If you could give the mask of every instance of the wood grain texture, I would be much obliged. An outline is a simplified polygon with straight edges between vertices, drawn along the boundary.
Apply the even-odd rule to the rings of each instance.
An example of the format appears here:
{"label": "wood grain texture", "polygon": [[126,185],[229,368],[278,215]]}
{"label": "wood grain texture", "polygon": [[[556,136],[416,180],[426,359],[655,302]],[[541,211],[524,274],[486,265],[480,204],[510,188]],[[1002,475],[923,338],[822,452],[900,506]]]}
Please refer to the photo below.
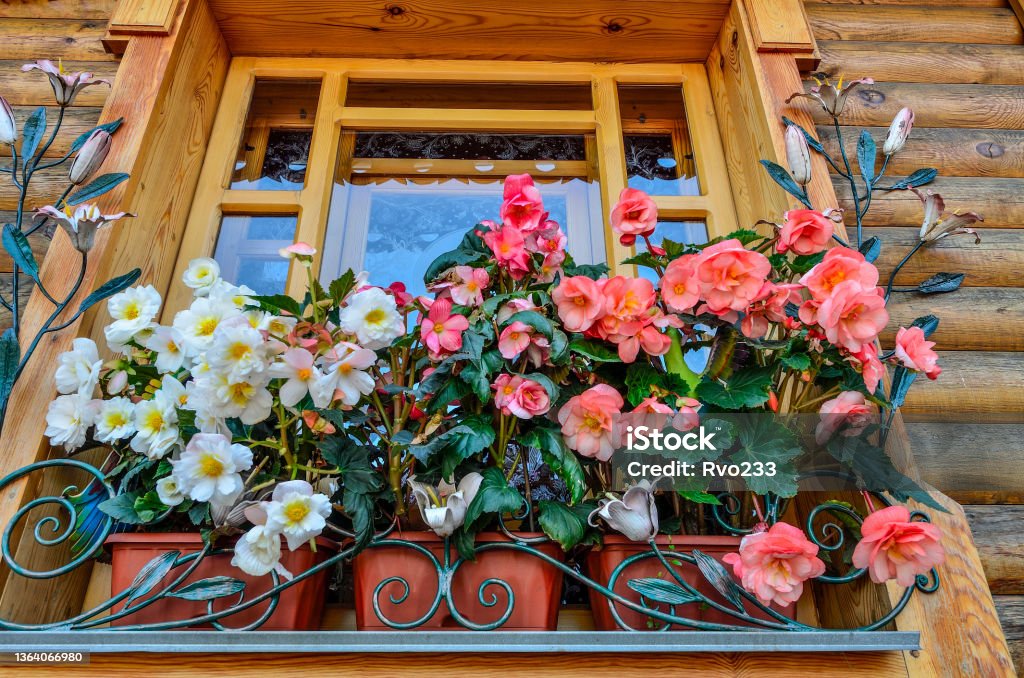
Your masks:
{"label": "wood grain texture", "polygon": [[106,21],[94,19],[67,19],[41,20],[29,18],[13,18],[0,21],[0,42],[3,46],[2,57],[7,60],[30,61],[37,59],[65,59],[79,61],[113,61],[114,57],[105,52],[100,40],[106,29]]}
{"label": "wood grain texture", "polygon": [[[1024,129],[1024,87],[1007,85],[975,85],[953,84],[938,86],[922,83],[877,83],[859,86],[848,98],[842,119],[843,124],[864,127],[887,127],[896,113],[903,107],[911,107],[915,113],[915,125],[922,127],[938,127],[1004,129]],[[816,124],[831,124],[831,119],[819,106],[813,109]]]}
{"label": "wood grain texture", "polygon": [[[217,100],[229,57],[205,3],[195,3],[179,16],[183,28],[171,37],[133,36],[113,91],[101,119],[127,118],[105,163],[109,170],[130,172],[132,178],[101,199],[100,206],[108,209],[119,206],[140,215],[131,228],[100,231],[83,286],[83,293],[101,282],[134,266],[143,267],[143,280],[158,283],[164,293],[174,258],[165,254],[176,251],[180,236],[179,227],[190,202],[212,119],[213,102]],[[42,412],[54,393],[39,384],[52,384],[52,364],[76,334],[89,328],[94,318],[91,314],[41,347],[12,394],[11,411]],[[42,417],[26,417],[9,421],[0,440],[2,474],[22,466],[46,453]],[[68,239],[59,233],[40,272],[55,294],[67,286],[70,273],[65,262],[74,256]],[[3,615],[50,618],[57,603],[39,604],[46,596],[20,595],[17,587],[7,587],[0,602]],[[0,518],[4,524],[27,497],[33,496],[38,478],[6,488]],[[34,295],[27,308],[24,331],[31,334],[49,311],[48,304],[40,295]],[[65,577],[59,602],[80,601],[86,582],[76,571],[76,577]],[[31,545],[16,534],[13,539],[19,559],[30,560],[37,556]]]}
{"label": "wood grain texture", "polygon": [[94,19],[107,20],[116,4],[115,0],[0,0],[0,18],[65,19]]}
{"label": "wood grain texture", "polygon": [[434,677],[442,665],[449,675],[485,678],[507,678],[510,674],[540,678],[590,677],[595,678],[649,675],[675,676],[680,674],[681,668],[705,676],[745,676],[761,678],[790,678],[795,674],[811,674],[827,678],[880,677],[906,676],[906,665],[901,653],[831,653],[589,654],[552,653],[534,654],[324,654],[320,653],[277,655],[201,654],[189,655],[186,661],[174,654],[92,655],[89,667],[19,668],[19,676],[76,676],[131,677],[152,674],[167,678],[202,675],[213,677],[251,676],[255,667],[265,675],[277,678],[306,678],[313,673],[364,678],[391,678],[395,676]]}
{"label": "wood grain texture", "polygon": [[366,2],[359,0],[306,0],[291,3],[289,13],[282,13],[276,0],[212,0],[211,5],[233,53],[260,56],[272,55],[401,58],[479,59],[484,58],[555,61],[702,61],[707,55],[730,4],[727,0],[669,3],[652,0],[636,0],[627,4],[610,0],[593,0],[584,6],[536,0],[496,0],[483,6],[473,0],[406,0],[400,3]]}
{"label": "wood grain texture", "polygon": [[869,75],[877,81],[935,83],[1024,85],[1024,74],[1020,65],[1021,50],[1019,45],[985,45],[962,43],[912,43],[822,40],[819,44],[821,61],[817,70],[838,78],[843,74]]}
{"label": "wood grain texture", "polygon": [[1024,594],[1024,572],[1021,567],[1024,557],[1024,534],[1020,529],[1024,516],[1024,506],[965,506],[964,510],[972,529],[983,564],[990,589],[993,594]]}
{"label": "wood grain texture", "polygon": [[[1020,271],[1024,270],[1024,240],[1020,231],[1005,229],[984,229],[980,245],[969,237],[950,237],[919,251],[902,269],[897,280],[897,285],[915,285],[940,272],[965,273],[963,287],[1017,287],[1022,283]],[[881,254],[875,263],[880,272],[882,280],[887,280],[893,268],[917,241],[919,232],[917,227],[898,228],[865,228],[865,238],[878,237],[883,243]]]}
{"label": "wood grain texture", "polygon": [[1019,675],[1024,675],[1024,596],[994,596],[996,607],[1003,630],[1009,643],[1014,665]]}
{"label": "wood grain texture", "polygon": [[[1014,504],[1024,503],[1024,468],[1019,462],[1024,456],[1024,424],[962,423],[939,422],[908,422],[906,428],[923,480],[961,503]],[[976,539],[984,540],[987,536],[972,525]]]}
{"label": "wood grain texture", "polygon": [[[805,5],[809,6],[813,5],[828,6],[842,5],[851,6],[864,6],[870,8],[876,6],[949,6],[949,0],[806,0]],[[1007,0],[960,0],[956,3],[958,7],[998,8],[1007,8],[1009,4]]]}
{"label": "wood grain texture", "polygon": [[[29,106],[48,105],[53,103],[53,93],[47,77],[38,71],[23,73],[21,69],[22,61],[0,60],[0,90],[12,106]],[[64,61],[63,65],[66,70],[91,72],[96,77],[112,81],[117,71],[117,63],[108,61]],[[102,107],[109,92],[109,86],[98,85],[82,90],[73,102],[72,107]]]}
{"label": "wood grain texture", "polygon": [[[967,128],[929,128],[915,127],[902,150],[892,156],[886,174],[895,177],[905,176],[922,167],[936,167],[945,176],[1024,178],[1024,130],[973,129]],[[836,158],[840,157],[834,127],[819,125],[816,133],[828,152]],[[849,146],[859,133],[859,128],[845,127],[842,133]],[[877,141],[884,141],[888,128],[876,127],[867,129]],[[855,157],[850,160],[856,166]]]}
{"label": "wood grain texture", "polygon": [[927,295],[916,292],[895,292],[888,305],[890,323],[882,334],[883,345],[892,346],[898,326],[908,327],[914,319],[931,314],[940,318],[940,325],[930,339],[936,342],[938,349],[961,351],[1024,351],[1024,295],[1019,288],[970,287],[944,294]]}
{"label": "wood grain texture", "polygon": [[1012,352],[939,351],[939,364],[944,370],[939,380],[917,379],[910,390],[902,412],[906,421],[1009,422],[1019,422],[1024,419],[1024,354]]}
{"label": "wood grain texture", "polygon": [[878,6],[868,11],[856,6],[828,5],[807,5],[807,12],[817,40],[881,40],[893,42],[935,42],[991,44],[1021,44],[1024,39],[1024,32],[1012,10],[1000,8],[961,8],[947,4],[941,7],[913,7]]}
{"label": "wood grain texture", "polygon": [[[991,228],[1024,228],[1024,178],[1006,178],[946,177],[940,176],[925,188],[943,195],[947,211],[973,211],[983,216],[985,220],[974,225],[981,231]],[[866,226],[920,226],[923,216],[922,203],[916,194],[910,191],[898,191],[884,192],[879,191],[874,194],[871,207],[863,221]],[[834,175],[833,181],[841,207],[851,207],[849,184],[845,179]]]}
{"label": "wood grain texture", "polygon": [[803,6],[802,0],[744,0],[755,48],[759,51],[811,51],[815,48],[814,39]]}

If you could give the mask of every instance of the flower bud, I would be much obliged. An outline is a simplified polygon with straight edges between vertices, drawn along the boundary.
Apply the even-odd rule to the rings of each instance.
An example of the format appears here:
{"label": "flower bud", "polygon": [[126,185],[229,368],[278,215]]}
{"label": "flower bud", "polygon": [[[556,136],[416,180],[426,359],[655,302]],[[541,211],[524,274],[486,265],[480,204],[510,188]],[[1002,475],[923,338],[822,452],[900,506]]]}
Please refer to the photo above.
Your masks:
{"label": "flower bud", "polygon": [[914,114],[911,109],[905,107],[900,110],[893,119],[883,146],[883,155],[889,156],[900,151],[903,147],[912,129],[914,118]]}
{"label": "flower bud", "polygon": [[12,108],[6,99],[0,96],[0,143],[9,145],[13,145],[18,137],[18,131]]}
{"label": "flower bud", "polygon": [[69,171],[69,178],[72,184],[77,185],[83,183],[98,169],[105,159],[109,150],[111,142],[111,135],[103,129],[94,130],[79,151],[73,162]]}
{"label": "flower bud", "polygon": [[787,160],[793,179],[801,186],[807,185],[811,178],[811,165],[808,145],[803,132],[794,125],[787,126],[785,137],[785,145]]}

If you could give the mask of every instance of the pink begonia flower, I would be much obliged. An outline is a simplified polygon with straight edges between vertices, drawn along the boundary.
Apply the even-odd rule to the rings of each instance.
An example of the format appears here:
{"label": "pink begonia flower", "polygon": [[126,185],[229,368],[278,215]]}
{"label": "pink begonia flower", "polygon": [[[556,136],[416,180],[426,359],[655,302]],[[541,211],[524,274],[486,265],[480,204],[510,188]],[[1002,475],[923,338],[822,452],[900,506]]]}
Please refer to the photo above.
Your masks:
{"label": "pink begonia flower", "polygon": [[316,254],[317,250],[306,242],[297,242],[286,247],[279,249],[279,255],[287,259],[297,259],[301,261],[305,261],[310,260]]}
{"label": "pink begonia flower", "polygon": [[937,364],[938,356],[932,349],[936,343],[926,339],[922,328],[918,327],[904,328],[898,330],[896,337],[895,355],[907,369],[922,372],[931,380],[935,380],[940,375],[942,370]]}
{"label": "pink begonia flower", "polygon": [[885,305],[884,295],[881,288],[864,288],[856,280],[849,280],[834,287],[830,296],[819,303],[815,317],[830,342],[855,353],[860,351],[864,344],[874,342],[890,320]]}
{"label": "pink begonia flower", "polygon": [[878,284],[878,271],[860,252],[846,247],[836,247],[829,250],[821,262],[816,265],[801,278],[799,282],[807,287],[814,301],[821,301],[829,297],[835,287],[841,283],[852,280],[867,290],[873,288]]}
{"label": "pink begonia flower", "polygon": [[395,281],[387,289],[394,296],[397,306],[401,308],[408,306],[413,302],[413,295],[409,294],[405,284],[399,281]]}
{"label": "pink begonia flower", "polygon": [[549,395],[544,387],[537,382],[529,379],[523,379],[517,387],[507,407],[511,414],[521,419],[528,419],[546,414],[550,409],[551,405]]}
{"label": "pink begonia flower", "polygon": [[457,304],[465,306],[480,306],[483,302],[483,292],[490,283],[490,277],[485,269],[466,266],[456,266],[454,272],[460,281],[449,288],[452,299]]}
{"label": "pink begonia flower", "polygon": [[701,251],[695,263],[696,274],[701,287],[701,296],[706,303],[708,310],[716,314],[724,314],[730,311],[743,311],[760,291],[771,269],[771,264],[763,254],[745,249],[738,239],[730,239],[710,246]]}
{"label": "pink begonia flower", "polygon": [[564,253],[567,243],[567,237],[558,227],[556,222],[545,222],[555,224],[555,229],[553,232],[545,231],[538,231],[530,235],[526,241],[526,246],[528,250],[542,254],[546,256],[558,253],[562,253],[564,261]]}
{"label": "pink begonia flower", "polygon": [[530,269],[530,259],[529,254],[525,248],[525,240],[522,232],[516,227],[506,225],[497,229],[489,231],[483,234],[482,238],[494,255],[495,259],[501,267],[506,268],[515,280],[521,279]]}
{"label": "pink begonia flower", "polygon": [[601,282],[600,289],[605,298],[605,314],[588,330],[589,334],[616,344],[621,359],[625,362],[634,362],[641,347],[651,355],[662,355],[668,351],[672,341],[658,329],[678,322],[674,317],[665,316],[655,307],[656,295],[652,283],[644,278],[627,278],[623,276],[616,276]]}
{"label": "pink begonia flower", "polygon": [[739,552],[726,554],[722,560],[733,567],[734,572],[748,592],[753,593],[762,604],[787,606],[797,601],[802,596],[805,581],[822,575],[825,571],[825,564],[817,556],[819,547],[811,542],[800,529],[786,523],[778,522],[767,530],[746,535],[741,541]]}
{"label": "pink begonia flower", "polygon": [[547,213],[544,209],[540,192],[536,187],[532,178],[529,174],[509,175],[505,180],[503,190],[504,201],[500,211],[502,222],[507,226],[515,228],[525,234],[537,230],[546,219]]}
{"label": "pink begonia flower", "polygon": [[885,367],[878,357],[878,350],[874,343],[865,343],[862,347],[861,351],[850,355],[850,360],[860,365],[860,371],[865,382],[865,386],[870,393],[875,393],[881,380],[885,374]]}
{"label": "pink begonia flower", "polygon": [[517,313],[524,311],[535,311],[540,309],[534,304],[529,297],[523,297],[510,300],[499,308],[496,319],[499,324],[503,324],[510,318]]}
{"label": "pink begonia flower", "polygon": [[786,306],[790,303],[799,303],[801,299],[799,292],[803,287],[796,284],[778,284],[767,281],[749,307],[741,324],[741,331],[747,338],[762,338],[767,334],[770,328],[770,322],[780,323],[786,319]]}
{"label": "pink begonia flower", "polygon": [[783,253],[791,250],[798,255],[812,255],[823,251],[831,239],[834,232],[834,222],[819,211],[808,209],[786,211],[784,216],[785,222],[779,233],[779,237],[776,247],[776,252]]}
{"label": "pink begonia flower", "polygon": [[33,69],[42,70],[48,77],[58,104],[64,106],[70,106],[80,91],[87,87],[102,84],[111,85],[108,80],[94,78],[90,72],[66,72],[61,61],[55,67],[50,60],[39,60],[32,64],[25,64],[22,68],[23,73]]}
{"label": "pink begonia flower", "polygon": [[695,265],[697,260],[697,255],[691,254],[675,259],[669,263],[660,282],[660,287],[662,298],[670,310],[680,313],[687,313],[693,310],[700,298],[700,283],[696,275]]}
{"label": "pink begonia flower", "polygon": [[855,548],[852,557],[852,564],[858,568],[866,568],[873,582],[882,583],[894,578],[900,586],[909,587],[913,585],[917,575],[924,574],[945,561],[945,551],[940,542],[941,532],[937,526],[927,522],[911,520],[909,510],[903,506],[890,506],[869,514],[861,526],[862,539]]}
{"label": "pink begonia flower", "polygon": [[498,344],[499,351],[502,356],[507,359],[514,359],[529,347],[533,330],[531,327],[520,321],[514,321],[505,328],[500,334]]}
{"label": "pink begonia flower", "polygon": [[605,301],[598,282],[585,276],[573,276],[562,279],[552,293],[552,299],[556,305],[558,314],[565,328],[572,332],[581,332],[590,328],[594,322],[603,316],[605,311]]}
{"label": "pink begonia flower", "polygon": [[433,302],[427,314],[421,322],[420,335],[430,354],[435,359],[441,356],[459,350],[462,345],[462,334],[469,326],[467,318],[461,315],[451,313],[451,301],[446,299],[440,299]]}
{"label": "pink begonia flower", "polygon": [[697,427],[700,422],[699,415],[697,411],[702,405],[698,400],[687,397],[682,397],[677,400],[676,406],[679,408],[672,421],[672,427],[678,431],[687,431]]}
{"label": "pink begonia flower", "polygon": [[497,408],[505,413],[509,413],[508,407],[515,395],[517,387],[524,381],[522,377],[503,373],[499,375],[491,386],[491,390],[495,391],[494,403]]}
{"label": "pink begonia flower", "polygon": [[567,446],[584,456],[608,462],[616,448],[615,418],[620,414],[624,401],[615,388],[605,384],[598,384],[569,400],[558,412],[558,418]]}
{"label": "pink begonia flower", "polygon": [[[655,396],[649,396],[643,400],[630,412],[622,414],[620,421],[620,431],[623,436],[629,436],[629,427],[637,427],[644,426],[650,429],[660,430],[666,428],[668,423],[675,412],[667,405],[663,403]],[[624,444],[625,437],[620,440],[620,446]]]}
{"label": "pink begonia flower", "polygon": [[823,403],[819,411],[819,422],[815,430],[815,440],[820,445],[826,443],[836,432],[842,429],[842,435],[849,436],[855,435],[864,429],[872,413],[872,409],[866,402],[865,396],[861,392],[851,391],[843,391],[835,398]]}
{"label": "pink begonia flower", "polygon": [[550,350],[550,342],[542,335],[538,333],[533,333],[530,338],[530,342],[526,349],[526,354],[529,362],[535,367],[540,367],[545,364],[549,364]]}
{"label": "pink begonia flower", "polygon": [[653,200],[643,191],[631,188],[626,188],[621,191],[618,201],[612,210],[610,218],[612,228],[615,232],[620,234],[620,242],[624,245],[629,246],[633,244],[638,236],[648,236],[654,232],[657,221],[657,207]]}

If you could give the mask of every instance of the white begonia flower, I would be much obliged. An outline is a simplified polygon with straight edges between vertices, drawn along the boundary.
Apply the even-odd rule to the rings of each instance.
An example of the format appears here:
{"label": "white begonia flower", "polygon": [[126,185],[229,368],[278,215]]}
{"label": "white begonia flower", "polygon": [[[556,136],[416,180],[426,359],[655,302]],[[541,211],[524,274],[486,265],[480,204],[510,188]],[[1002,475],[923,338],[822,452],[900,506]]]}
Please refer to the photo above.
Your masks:
{"label": "white begonia flower", "polygon": [[76,393],[59,396],[49,404],[46,418],[47,426],[44,433],[49,438],[51,445],[63,445],[66,450],[70,452],[82,447],[86,443],[88,429],[92,424],[95,416],[96,408],[88,395]]}
{"label": "white begonia flower", "polygon": [[324,376],[314,390],[314,400],[323,399],[323,394],[329,394],[330,399],[324,404],[317,404],[318,407],[326,407],[336,392],[340,392],[342,403],[351,406],[358,403],[362,395],[367,395],[373,391],[375,384],[373,377],[364,371],[374,364],[376,357],[374,351],[346,342],[336,345],[331,353],[338,359],[330,364],[325,370]]}
{"label": "white begonia flower", "polygon": [[437,488],[425,483],[421,483],[410,477],[409,482],[424,521],[438,536],[447,537],[464,524],[467,510],[477,493],[483,478],[480,473],[472,472],[463,477],[457,487],[443,480]]}
{"label": "white begonia flower", "polygon": [[206,358],[211,370],[227,376],[232,381],[250,380],[253,375],[260,375],[268,368],[267,351],[262,334],[245,322],[228,321],[221,324],[214,334],[213,341],[206,354]]}
{"label": "white begonia flower", "polygon": [[134,412],[135,406],[130,399],[123,397],[116,397],[101,402],[95,420],[95,439],[101,442],[111,443],[131,437],[136,431],[134,420]]}
{"label": "white begonia flower", "polygon": [[130,443],[134,451],[145,455],[150,459],[162,459],[179,441],[178,418],[176,410],[177,403],[162,388],[152,399],[140,401],[135,405],[134,422],[137,433]]}
{"label": "white begonia flower", "polygon": [[183,335],[185,343],[185,351],[187,356],[194,357],[205,351],[212,345],[215,331],[222,322],[240,315],[238,308],[228,301],[219,298],[203,297],[194,300],[190,307],[176,314],[172,326]]}
{"label": "white begonia flower", "polygon": [[256,525],[245,534],[236,542],[231,564],[252,576],[263,576],[275,571],[287,580],[291,580],[294,576],[280,564],[282,553],[279,534],[273,531],[264,525]]}
{"label": "white begonia flower", "polygon": [[128,374],[123,370],[117,370],[109,374],[106,388],[108,395],[115,395],[121,393],[127,388],[128,382]]}
{"label": "white begonia flower", "polygon": [[393,340],[405,333],[405,325],[393,297],[377,287],[370,287],[356,293],[349,297],[347,306],[340,312],[339,325],[342,330],[356,336],[360,345],[371,350],[376,350],[390,345]]}
{"label": "white begonia flower", "polygon": [[263,508],[266,514],[266,524],[268,528],[284,535],[288,543],[289,550],[293,551],[322,532],[326,524],[326,519],[331,513],[330,499],[324,494],[314,493],[312,486],[308,482],[301,480],[281,482],[275,487],[271,501],[264,504]]}
{"label": "white begonia flower", "polygon": [[[279,395],[282,404],[288,407],[294,407],[310,391],[313,384],[322,379],[322,372],[315,366],[313,355],[307,350],[300,348],[290,348],[281,357],[281,361],[271,365],[269,372],[271,377],[287,379],[280,388]],[[315,402],[318,398],[314,397],[314,404],[318,407],[325,407],[331,402]]]}
{"label": "white begonia flower", "polygon": [[247,425],[253,425],[269,418],[273,405],[273,396],[266,387],[269,376],[263,375],[251,380],[232,380],[227,375],[211,372],[197,378],[196,396],[203,401],[202,409],[206,414],[225,419],[238,418]]}
{"label": "white begonia flower", "polygon": [[55,376],[58,392],[62,394],[81,393],[86,396],[91,396],[99,380],[99,375],[102,361],[99,357],[97,346],[90,338],[75,338],[72,350],[61,354]]}
{"label": "white begonia flower", "polygon": [[251,468],[254,459],[251,450],[240,444],[232,444],[227,435],[198,433],[192,437],[179,459],[171,461],[175,478],[184,493],[194,501],[207,501],[219,505],[229,505],[234,503],[243,490],[242,472]]}
{"label": "white begonia flower", "polygon": [[156,490],[161,502],[165,505],[171,507],[181,504],[185,500],[185,496],[173,474],[156,481]]}
{"label": "white begonia flower", "polygon": [[183,281],[186,286],[194,290],[194,295],[198,297],[207,295],[214,286],[220,279],[220,266],[214,258],[202,257],[191,260],[183,276]]}
{"label": "white begonia flower", "polygon": [[181,369],[184,365],[186,357],[185,352],[185,339],[182,333],[173,327],[163,326],[158,326],[153,329],[152,333],[142,344],[146,349],[158,353],[154,364],[161,373],[173,373]]}
{"label": "white begonia flower", "polygon": [[253,306],[257,304],[252,297],[256,296],[256,291],[245,285],[235,285],[221,279],[212,286],[209,293],[210,298],[226,302],[232,304],[238,311],[248,306]]}
{"label": "white begonia flower", "polygon": [[107,307],[113,321],[104,328],[105,337],[112,350],[123,351],[126,344],[144,330],[148,329],[159,311],[161,304],[161,296],[152,285],[133,287],[113,296],[108,300]]}

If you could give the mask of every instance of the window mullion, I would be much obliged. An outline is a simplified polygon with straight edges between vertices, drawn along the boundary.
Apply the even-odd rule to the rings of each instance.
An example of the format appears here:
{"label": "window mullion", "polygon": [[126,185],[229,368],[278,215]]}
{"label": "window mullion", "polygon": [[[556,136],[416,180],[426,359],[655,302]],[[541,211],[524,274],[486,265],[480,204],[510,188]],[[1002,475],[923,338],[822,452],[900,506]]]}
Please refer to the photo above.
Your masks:
{"label": "window mullion", "polygon": [[626,172],[621,120],[618,100],[617,83],[613,77],[595,77],[592,82],[594,113],[596,124],[596,141],[604,217],[604,238],[606,259],[613,274],[635,274],[635,266],[619,263],[632,255],[632,248],[621,245],[610,226],[610,209],[617,201],[620,193],[626,185]]}

